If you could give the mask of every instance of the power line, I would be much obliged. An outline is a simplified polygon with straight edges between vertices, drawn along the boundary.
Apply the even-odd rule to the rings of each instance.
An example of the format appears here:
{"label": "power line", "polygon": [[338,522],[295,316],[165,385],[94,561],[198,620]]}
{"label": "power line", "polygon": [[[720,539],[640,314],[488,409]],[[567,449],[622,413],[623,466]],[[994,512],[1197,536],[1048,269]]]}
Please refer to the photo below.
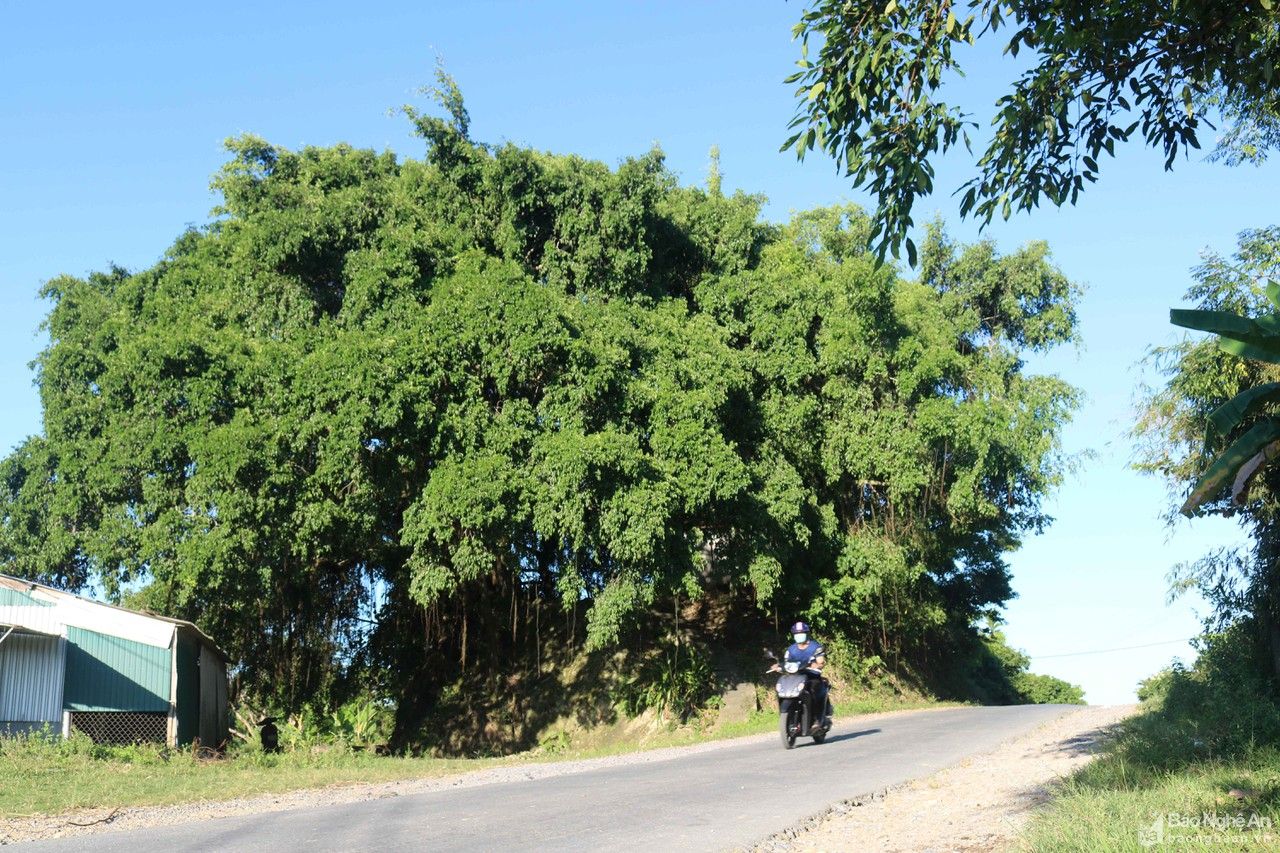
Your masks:
{"label": "power line", "polygon": [[1031,658],[1037,660],[1109,653],[1147,648],[1189,642],[1192,638],[1185,638],[1131,646],[1087,651],[1042,655],[1030,655]]}

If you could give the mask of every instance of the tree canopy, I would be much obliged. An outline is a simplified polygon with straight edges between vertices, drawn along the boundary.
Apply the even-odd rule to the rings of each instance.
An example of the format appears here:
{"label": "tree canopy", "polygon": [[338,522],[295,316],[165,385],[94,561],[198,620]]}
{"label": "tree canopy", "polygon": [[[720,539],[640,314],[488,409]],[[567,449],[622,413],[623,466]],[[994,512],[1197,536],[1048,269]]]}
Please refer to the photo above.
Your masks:
{"label": "tree canopy", "polygon": [[1057,378],[1027,373],[1022,355],[1074,340],[1076,287],[1054,268],[1043,243],[1001,256],[989,242],[962,248],[931,228],[918,281],[903,278],[865,251],[872,222],[856,208],[815,209],[779,226],[760,220],[760,197],[680,186],[657,150],[610,167],[595,161],[471,141],[460,96],[442,118],[408,111],[427,147],[423,161],[340,145],[291,151],[247,135],[229,142],[231,158],[213,182],[223,199],[214,221],[182,234],[154,267],[49,281],[49,345],[36,362],[45,425],[0,465],[1,547],[10,570],[75,589],[91,584],[154,609],[199,621],[233,656],[240,688],[290,710],[358,684],[396,706],[409,727],[462,669],[484,662],[488,674],[543,667],[540,633],[551,622],[590,649],[615,649],[653,609],[714,595],[762,612],[804,615],[866,656],[942,659],[1012,596],[1004,554],[1048,521],[1040,502],[1063,474],[1058,432],[1076,403],[1076,391]]}
{"label": "tree canopy", "polygon": [[972,152],[970,132],[980,127],[972,115],[942,98],[962,74],[962,47],[999,39],[1018,76],[990,113],[990,139],[979,143],[972,175],[957,191],[961,216],[972,212],[985,223],[1041,204],[1074,203],[1087,183],[1099,178],[1102,156],[1135,136],[1162,150],[1169,170],[1180,152],[1201,147],[1201,130],[1215,114],[1226,124],[1217,154],[1228,162],[1261,161],[1280,135],[1280,15],[1273,0],[1091,0],[815,0],[794,29],[802,44],[801,68],[787,80],[798,84],[794,134],[784,143],[801,157],[816,148],[830,154],[855,187],[865,187],[878,198],[872,234],[881,255],[904,244],[913,260],[917,249],[906,236],[916,200],[933,192],[936,158],[963,143]]}
{"label": "tree canopy", "polygon": [[[1152,359],[1164,377],[1164,385],[1148,392],[1136,430],[1141,449],[1139,468],[1163,477],[1171,490],[1170,519],[1180,512],[1235,518],[1251,534],[1252,546],[1215,552],[1176,567],[1173,577],[1175,590],[1198,589],[1214,606],[1209,626],[1217,630],[1245,618],[1263,630],[1261,638],[1280,676],[1280,505],[1280,469],[1262,464],[1275,437],[1277,371],[1274,339],[1277,287],[1266,282],[1280,276],[1280,229],[1272,227],[1243,232],[1232,257],[1210,252],[1193,272],[1195,280],[1186,297],[1197,309],[1174,314],[1194,328],[1208,327],[1225,332],[1225,337],[1189,339],[1153,350]],[[1228,488],[1242,465],[1255,456],[1259,457],[1235,488]],[[1252,329],[1258,337],[1251,343],[1239,341],[1241,329]],[[1253,447],[1253,439],[1268,432],[1272,437]]]}

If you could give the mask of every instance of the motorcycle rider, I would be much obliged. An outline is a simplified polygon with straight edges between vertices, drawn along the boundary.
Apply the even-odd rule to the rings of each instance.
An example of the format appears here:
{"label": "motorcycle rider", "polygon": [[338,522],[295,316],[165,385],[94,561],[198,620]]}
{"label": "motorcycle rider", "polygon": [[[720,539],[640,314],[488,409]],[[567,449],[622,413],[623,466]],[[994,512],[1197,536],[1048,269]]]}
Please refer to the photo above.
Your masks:
{"label": "motorcycle rider", "polygon": [[803,621],[797,621],[791,626],[790,631],[794,641],[788,648],[784,656],[784,661],[797,661],[804,668],[818,674],[814,680],[817,684],[815,696],[817,707],[822,709],[822,719],[826,719],[828,683],[820,674],[825,664],[825,648],[812,637],[809,625]]}

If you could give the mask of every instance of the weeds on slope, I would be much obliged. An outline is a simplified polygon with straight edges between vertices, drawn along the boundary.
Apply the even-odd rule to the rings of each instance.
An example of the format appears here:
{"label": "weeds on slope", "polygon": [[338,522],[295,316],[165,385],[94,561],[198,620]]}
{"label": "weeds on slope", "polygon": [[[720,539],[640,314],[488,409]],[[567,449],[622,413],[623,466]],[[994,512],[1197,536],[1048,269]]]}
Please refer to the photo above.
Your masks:
{"label": "weeds on slope", "polygon": [[1201,638],[1199,659],[1193,669],[1175,665],[1143,683],[1138,696],[1144,702],[1141,712],[1123,723],[1098,759],[1058,786],[1050,807],[1033,819],[1023,839],[1024,849],[1040,851],[1138,851],[1162,845],[1227,849],[1280,849],[1280,704],[1266,664],[1251,641],[1251,625],[1242,622],[1227,631]]}

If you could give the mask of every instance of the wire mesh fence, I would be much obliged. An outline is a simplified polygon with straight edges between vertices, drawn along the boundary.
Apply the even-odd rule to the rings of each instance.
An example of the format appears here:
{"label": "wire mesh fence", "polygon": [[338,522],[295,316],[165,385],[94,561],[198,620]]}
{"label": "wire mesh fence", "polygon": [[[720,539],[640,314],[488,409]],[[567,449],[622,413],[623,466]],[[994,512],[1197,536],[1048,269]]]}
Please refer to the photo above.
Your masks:
{"label": "wire mesh fence", "polygon": [[163,712],[71,712],[71,730],[83,732],[96,743],[114,745],[127,745],[139,743],[165,743],[167,739],[167,714]]}

